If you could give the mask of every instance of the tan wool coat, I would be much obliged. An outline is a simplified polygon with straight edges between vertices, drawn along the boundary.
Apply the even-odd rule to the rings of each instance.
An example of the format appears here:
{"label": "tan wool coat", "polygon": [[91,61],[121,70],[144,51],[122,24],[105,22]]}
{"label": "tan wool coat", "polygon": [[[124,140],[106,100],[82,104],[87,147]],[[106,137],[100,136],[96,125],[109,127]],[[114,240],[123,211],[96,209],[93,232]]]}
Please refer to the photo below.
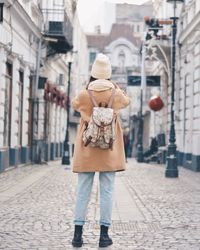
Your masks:
{"label": "tan wool coat", "polygon": [[93,94],[98,103],[103,102],[107,103],[112,93],[112,88],[116,88],[114,99],[112,107],[117,115],[115,131],[116,133],[116,139],[113,145],[113,149],[107,149],[93,148],[89,146],[85,147],[82,140],[82,136],[85,129],[85,122],[89,122],[92,112],[93,104],[91,99],[86,89],[82,90],[78,96],[72,102],[73,108],[80,112],[81,116],[79,129],[78,130],[76,139],[75,144],[73,162],[73,172],[93,172],[116,171],[120,171],[125,170],[125,159],[123,139],[123,134],[119,118],[119,110],[126,107],[130,103],[129,97],[127,97],[121,89],[115,85],[111,84],[111,82],[106,80],[95,80],[89,89],[93,91]]}

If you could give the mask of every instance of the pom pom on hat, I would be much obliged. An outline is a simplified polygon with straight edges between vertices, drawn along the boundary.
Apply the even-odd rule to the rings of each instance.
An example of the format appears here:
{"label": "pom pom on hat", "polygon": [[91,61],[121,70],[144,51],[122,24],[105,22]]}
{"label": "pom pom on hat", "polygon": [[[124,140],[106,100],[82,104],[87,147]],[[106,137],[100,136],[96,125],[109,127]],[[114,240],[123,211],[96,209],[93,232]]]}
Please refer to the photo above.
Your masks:
{"label": "pom pom on hat", "polygon": [[109,79],[111,77],[111,73],[112,69],[111,68],[111,64],[109,58],[105,55],[101,53],[99,53],[96,58],[92,66],[91,75],[93,77],[97,79]]}

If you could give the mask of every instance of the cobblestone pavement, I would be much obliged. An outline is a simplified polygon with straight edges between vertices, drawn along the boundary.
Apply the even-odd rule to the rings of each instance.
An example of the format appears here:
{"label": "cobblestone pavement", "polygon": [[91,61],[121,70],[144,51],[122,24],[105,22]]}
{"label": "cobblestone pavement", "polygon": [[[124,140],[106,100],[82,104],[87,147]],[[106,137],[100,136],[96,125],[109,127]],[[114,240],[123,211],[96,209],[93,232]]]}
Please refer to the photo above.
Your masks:
{"label": "cobblestone pavement", "polygon": [[[164,178],[165,169],[163,165],[139,164],[132,159],[129,159],[126,172],[117,173],[116,184],[115,199],[113,217],[113,223],[110,232],[114,242],[113,246],[106,249],[125,250],[200,250],[200,173],[196,173],[182,168],[179,169],[179,178]],[[72,173],[70,169],[65,166],[60,165],[60,162],[51,162],[47,165],[33,166],[28,166],[22,167],[0,174],[0,249],[7,250],[19,250],[23,249],[30,250],[67,250],[74,249],[70,246],[73,233],[73,212],[75,200],[75,188],[77,180],[77,175]],[[80,249],[87,250],[98,249],[99,228],[98,223],[98,179],[96,178],[89,207],[87,222],[84,229],[84,246]]]}

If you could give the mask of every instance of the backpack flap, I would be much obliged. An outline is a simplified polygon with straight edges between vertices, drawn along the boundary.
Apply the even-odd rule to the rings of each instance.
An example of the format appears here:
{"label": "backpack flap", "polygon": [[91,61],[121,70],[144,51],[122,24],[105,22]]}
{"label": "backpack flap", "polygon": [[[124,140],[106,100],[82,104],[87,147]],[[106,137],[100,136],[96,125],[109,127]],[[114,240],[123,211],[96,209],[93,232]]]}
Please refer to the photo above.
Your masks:
{"label": "backpack flap", "polygon": [[114,110],[111,108],[114,96],[115,90],[113,90],[112,93],[108,106],[109,107],[98,107],[97,103],[94,96],[93,96],[91,91],[89,91],[89,94],[93,102],[94,107],[93,108],[92,114],[88,125],[83,133],[83,141],[85,146],[98,147],[102,149],[112,149],[113,143],[115,139],[115,117]]}
{"label": "backpack flap", "polygon": [[93,110],[92,118],[96,125],[102,127],[100,126],[105,126],[111,124],[113,119],[114,113],[113,109],[109,108],[99,107],[94,107]]}
{"label": "backpack flap", "polygon": [[94,120],[90,120],[89,124],[88,125],[83,133],[83,141],[85,146],[86,146],[90,143],[92,142],[95,143],[98,139],[99,135],[98,126],[92,121]]}

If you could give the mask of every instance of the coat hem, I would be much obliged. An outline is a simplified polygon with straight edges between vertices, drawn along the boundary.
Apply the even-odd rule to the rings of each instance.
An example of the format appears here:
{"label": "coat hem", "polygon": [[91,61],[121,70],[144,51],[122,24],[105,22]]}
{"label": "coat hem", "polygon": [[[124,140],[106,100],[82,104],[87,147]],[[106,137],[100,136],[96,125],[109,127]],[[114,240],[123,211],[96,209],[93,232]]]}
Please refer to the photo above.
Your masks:
{"label": "coat hem", "polygon": [[121,172],[127,170],[125,169],[119,169],[115,170],[103,170],[105,171],[99,170],[89,170],[87,171],[83,170],[85,171],[81,170],[79,171],[77,170],[72,170],[73,173],[85,173],[89,172],[87,173],[92,172]]}

